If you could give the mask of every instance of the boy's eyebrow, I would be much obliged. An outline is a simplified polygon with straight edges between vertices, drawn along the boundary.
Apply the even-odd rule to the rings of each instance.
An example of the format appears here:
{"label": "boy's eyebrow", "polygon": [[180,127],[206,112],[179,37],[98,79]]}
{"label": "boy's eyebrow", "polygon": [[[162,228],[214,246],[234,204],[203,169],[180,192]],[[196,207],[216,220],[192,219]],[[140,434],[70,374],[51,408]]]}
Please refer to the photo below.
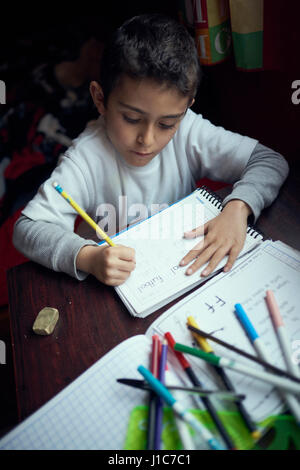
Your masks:
{"label": "boy's eyebrow", "polygon": [[[139,113],[144,115],[148,114],[146,112],[140,109],[119,101],[118,103],[122,106],[127,108],[131,110]],[[171,119],[174,118],[179,118],[183,116],[186,112],[186,110],[183,112],[178,114],[174,114],[170,115],[161,116],[160,119],[165,118]]]}

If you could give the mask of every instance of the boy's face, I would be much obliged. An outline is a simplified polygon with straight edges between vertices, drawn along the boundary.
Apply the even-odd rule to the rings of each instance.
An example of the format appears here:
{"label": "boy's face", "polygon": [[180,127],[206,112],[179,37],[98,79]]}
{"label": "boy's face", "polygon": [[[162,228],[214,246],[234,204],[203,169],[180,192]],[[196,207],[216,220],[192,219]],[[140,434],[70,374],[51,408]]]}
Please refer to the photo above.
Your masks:
{"label": "boy's face", "polygon": [[127,163],[139,167],[147,165],[168,143],[176,132],[189,104],[189,99],[183,96],[174,88],[168,88],[164,85],[160,85],[150,79],[133,79],[124,75],[109,96],[106,107],[104,106],[102,89],[97,82],[91,82],[91,93],[98,110],[104,117],[108,136],[114,146]]}

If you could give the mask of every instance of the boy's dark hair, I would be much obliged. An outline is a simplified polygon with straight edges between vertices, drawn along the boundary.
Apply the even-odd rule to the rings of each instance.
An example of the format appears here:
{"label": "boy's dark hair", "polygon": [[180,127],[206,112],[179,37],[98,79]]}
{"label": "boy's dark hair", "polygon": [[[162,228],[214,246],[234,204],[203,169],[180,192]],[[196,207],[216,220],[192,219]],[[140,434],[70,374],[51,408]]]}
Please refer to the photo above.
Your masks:
{"label": "boy's dark hair", "polygon": [[136,16],[126,22],[113,34],[104,51],[101,64],[100,81],[104,95],[104,104],[106,105],[109,95],[117,84],[119,78],[124,74],[134,78],[150,78],[160,83],[164,83],[171,87],[175,86],[182,95],[189,97],[191,102],[195,95],[200,81],[201,74],[198,56],[194,40],[184,26],[173,19],[159,14],[146,14],[144,15]]}

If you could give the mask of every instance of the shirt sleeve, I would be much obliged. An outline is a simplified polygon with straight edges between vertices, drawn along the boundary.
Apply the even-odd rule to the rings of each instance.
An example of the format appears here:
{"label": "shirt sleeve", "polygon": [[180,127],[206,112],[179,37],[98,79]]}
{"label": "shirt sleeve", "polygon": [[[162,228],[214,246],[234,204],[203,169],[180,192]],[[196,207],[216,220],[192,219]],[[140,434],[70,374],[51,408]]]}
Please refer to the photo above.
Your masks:
{"label": "shirt sleeve", "polygon": [[185,142],[186,147],[185,150],[192,176],[196,181],[202,178],[208,178],[215,181],[223,181],[227,183],[234,183],[240,178],[258,141],[249,137],[238,134],[227,130],[220,126],[216,126],[206,119],[190,110],[188,110],[185,120],[183,122],[182,132],[180,136]]}
{"label": "shirt sleeve", "polygon": [[254,223],[260,215],[262,209],[270,205],[278,195],[281,186],[287,177],[289,170],[288,164],[282,155],[259,143],[255,147],[244,170],[243,171],[240,178],[233,186],[232,192],[222,201],[225,206],[230,200],[237,199],[242,200],[248,204],[253,212]]}
{"label": "shirt sleeve", "polygon": [[28,258],[55,271],[64,272],[78,279],[84,279],[88,274],[77,271],[76,266],[76,258],[81,248],[86,245],[98,245],[95,241],[85,239],[74,233],[74,224],[78,214],[55,189],[51,184],[55,181],[62,185],[64,190],[87,212],[91,211],[92,205],[90,200],[92,191],[88,191],[88,184],[81,168],[66,154],[61,157],[58,165],[53,172],[50,178],[42,184],[34,198],[28,203],[14,227],[13,242],[16,248]]}
{"label": "shirt sleeve", "polygon": [[94,240],[86,240],[79,236],[73,232],[67,231],[61,226],[51,223],[39,220],[33,220],[22,214],[15,224],[13,235],[13,243],[16,248],[28,258],[46,267],[58,272],[64,272],[77,279],[82,280],[86,278],[88,274],[76,269],[76,258],[82,246],[91,245],[99,246]]}
{"label": "shirt sleeve", "polygon": [[73,159],[69,157],[68,152],[61,157],[57,166],[52,173],[50,178],[45,181],[40,187],[37,193],[34,197],[25,207],[21,213],[33,220],[41,220],[56,224],[68,230],[73,230],[77,213],[73,207],[54,189],[52,184],[56,182],[61,185],[66,192],[71,195],[74,200],[88,213],[92,205],[90,194],[94,192],[87,189],[93,187],[86,179],[88,173],[83,171]]}

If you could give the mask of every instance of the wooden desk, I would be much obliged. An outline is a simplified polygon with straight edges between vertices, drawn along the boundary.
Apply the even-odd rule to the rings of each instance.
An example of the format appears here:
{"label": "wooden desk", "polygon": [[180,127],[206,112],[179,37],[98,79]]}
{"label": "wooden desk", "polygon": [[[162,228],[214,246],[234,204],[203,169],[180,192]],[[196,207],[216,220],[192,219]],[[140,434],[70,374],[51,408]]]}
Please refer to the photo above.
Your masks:
{"label": "wooden desk", "polygon": [[[174,302],[144,319],[132,318],[113,289],[101,284],[91,276],[85,281],[79,282],[64,274],[53,272],[34,263],[30,262],[14,268],[8,272],[9,301],[16,384],[16,389],[20,420],[22,420],[50,399],[107,352],[123,340],[131,336],[143,333],[159,314],[171,306]],[[300,250],[300,201],[298,195],[299,182],[293,173],[281,190],[279,197],[272,206],[263,212],[257,225],[269,237],[281,240]],[[61,316],[52,336],[42,337],[33,334],[32,325],[37,314],[45,306],[57,307]],[[227,192],[223,190],[218,192],[223,198]]]}

